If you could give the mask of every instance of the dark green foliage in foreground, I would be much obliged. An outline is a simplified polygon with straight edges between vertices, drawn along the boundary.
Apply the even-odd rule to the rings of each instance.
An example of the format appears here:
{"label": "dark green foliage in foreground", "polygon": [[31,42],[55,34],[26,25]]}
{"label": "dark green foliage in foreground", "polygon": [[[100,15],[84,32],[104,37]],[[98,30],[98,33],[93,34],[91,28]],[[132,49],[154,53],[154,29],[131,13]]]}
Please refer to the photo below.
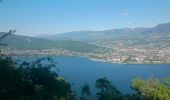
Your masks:
{"label": "dark green foliage in foreground", "polygon": [[166,84],[170,89],[170,77],[168,77],[164,79],[164,84]]}
{"label": "dark green foliage in foreground", "polygon": [[90,89],[88,84],[85,83],[81,88],[82,91],[81,94],[80,100],[92,100]]}
{"label": "dark green foliage in foreground", "polygon": [[119,91],[112,83],[112,82],[105,77],[103,78],[101,78],[97,79],[95,84],[97,89],[100,90],[96,93],[97,99],[98,100],[139,100],[139,97],[135,94],[133,94],[129,95],[131,94],[124,95],[120,92]]}
{"label": "dark green foliage in foreground", "polygon": [[[0,100],[77,100],[76,95],[71,89],[71,85],[66,81],[63,78],[59,77],[55,70],[55,65],[54,60],[50,58],[40,59],[31,63],[23,62],[20,64],[16,64],[11,58],[7,57],[0,57]],[[162,83],[158,79],[152,78],[145,80],[139,78],[135,78],[132,82],[132,89],[136,91],[135,92],[134,94],[129,94],[125,95],[121,94],[117,88],[116,88],[106,77],[97,79],[95,85],[98,90],[96,94],[97,98],[97,100],[170,100],[170,78],[166,78]],[[82,89],[82,91],[80,99],[83,100],[93,100],[91,94],[90,89],[88,84],[84,84],[81,89]]]}
{"label": "dark green foliage in foreground", "polygon": [[100,78],[96,80],[96,89],[97,87],[99,91],[96,93],[97,97],[97,100],[170,100],[170,79],[169,77],[164,80],[164,82],[160,82],[159,79],[153,78],[148,78],[147,80],[143,80],[139,78],[136,78],[132,80],[132,88],[135,92],[134,94],[130,94],[124,95],[119,92],[112,84],[105,76],[104,78]]}
{"label": "dark green foliage in foreground", "polygon": [[116,86],[115,88],[109,80],[108,81],[106,77],[102,78],[97,79],[95,85],[96,85],[96,89],[97,87],[99,91],[98,91],[96,95],[97,95],[98,100],[117,100],[121,98],[121,94],[116,88]]}
{"label": "dark green foliage in foreground", "polygon": [[[70,100],[67,96],[71,94],[71,87],[69,83],[67,82],[62,78],[60,78],[56,72],[52,71],[52,69],[54,69],[55,64],[53,60],[49,58],[45,59],[41,59],[31,63],[24,62],[20,65],[19,65],[12,61],[12,59],[7,57],[5,58],[0,57],[0,100],[57,100],[61,99],[61,98]],[[46,64],[41,64],[44,63],[45,60]]]}

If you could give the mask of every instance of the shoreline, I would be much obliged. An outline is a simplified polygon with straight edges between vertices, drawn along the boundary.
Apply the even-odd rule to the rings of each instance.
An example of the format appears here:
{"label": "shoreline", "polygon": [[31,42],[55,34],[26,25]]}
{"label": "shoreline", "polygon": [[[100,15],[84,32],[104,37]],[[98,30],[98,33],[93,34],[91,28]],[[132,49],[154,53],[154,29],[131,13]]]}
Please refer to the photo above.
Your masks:
{"label": "shoreline", "polygon": [[147,65],[145,64],[150,65],[161,64],[170,65],[170,63],[135,63],[129,62],[129,63],[115,62],[109,61],[102,59],[98,59],[86,56],[78,55],[7,55],[15,58],[16,57],[34,57],[32,56],[41,57],[52,57],[63,56],[68,57],[66,56],[71,57],[79,57],[86,58],[86,59],[98,62],[106,63],[117,64],[124,64],[125,65],[132,64],[136,65],[134,64],[143,65],[143,64]]}

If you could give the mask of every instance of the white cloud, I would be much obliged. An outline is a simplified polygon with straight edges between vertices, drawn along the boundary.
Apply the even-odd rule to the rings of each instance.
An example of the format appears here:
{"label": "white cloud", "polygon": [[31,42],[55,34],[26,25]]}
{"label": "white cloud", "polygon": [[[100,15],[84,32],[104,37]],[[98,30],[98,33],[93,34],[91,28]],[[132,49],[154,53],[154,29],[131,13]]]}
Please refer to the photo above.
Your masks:
{"label": "white cloud", "polygon": [[125,12],[120,15],[124,16],[126,16],[130,15],[126,12]]}

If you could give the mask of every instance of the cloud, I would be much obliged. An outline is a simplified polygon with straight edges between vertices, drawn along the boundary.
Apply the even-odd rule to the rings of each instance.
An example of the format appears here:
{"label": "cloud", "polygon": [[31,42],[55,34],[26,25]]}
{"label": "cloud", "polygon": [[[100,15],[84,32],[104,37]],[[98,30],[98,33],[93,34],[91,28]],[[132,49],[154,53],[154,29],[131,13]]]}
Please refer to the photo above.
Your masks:
{"label": "cloud", "polygon": [[120,15],[124,16],[126,16],[130,15],[126,12],[125,12]]}

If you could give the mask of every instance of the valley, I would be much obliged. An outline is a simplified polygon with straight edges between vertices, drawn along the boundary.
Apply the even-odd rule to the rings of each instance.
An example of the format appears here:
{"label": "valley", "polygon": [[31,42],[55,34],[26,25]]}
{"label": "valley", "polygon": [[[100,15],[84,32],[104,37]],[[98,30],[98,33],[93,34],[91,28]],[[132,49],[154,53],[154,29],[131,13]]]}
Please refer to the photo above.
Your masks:
{"label": "valley", "polygon": [[35,37],[21,36],[13,34],[1,42],[3,42],[8,44],[8,46],[1,46],[1,55],[17,56],[22,55],[35,55],[54,56],[58,56],[62,55],[67,56],[79,56],[88,58],[92,60],[107,62],[129,64],[127,63],[134,64],[169,64],[170,62],[170,23],[164,23],[166,24],[161,24],[156,26],[152,28],[144,28],[126,29],[128,28],[122,29],[117,29],[101,31],[85,31],[65,33],[56,35],[50,37],[56,37],[54,38],[49,38],[50,36],[46,38],[42,37]]}

